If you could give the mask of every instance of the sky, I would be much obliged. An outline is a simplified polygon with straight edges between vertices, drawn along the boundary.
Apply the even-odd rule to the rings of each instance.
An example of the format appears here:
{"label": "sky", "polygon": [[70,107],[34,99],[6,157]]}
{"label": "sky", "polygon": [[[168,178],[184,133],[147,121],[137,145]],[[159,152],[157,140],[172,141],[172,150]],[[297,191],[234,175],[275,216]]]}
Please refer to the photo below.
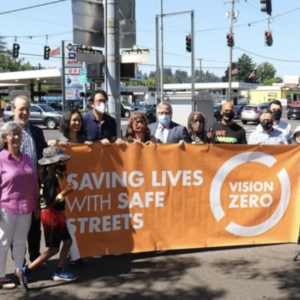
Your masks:
{"label": "sky", "polygon": [[[212,72],[218,76],[223,76],[229,62],[229,50],[226,39],[230,26],[230,18],[226,18],[226,13],[231,11],[231,1],[213,0],[163,0],[163,14],[180,13],[172,16],[163,17],[164,56],[164,66],[185,71],[190,74],[191,66],[191,54],[185,51],[185,38],[191,31],[191,13],[185,13],[194,10],[195,48],[195,67],[199,70],[201,61],[202,70]],[[293,0],[272,0],[273,9],[271,18],[260,10],[260,0],[241,0],[235,3],[235,10],[238,15],[234,23],[234,34],[235,46],[233,50],[233,62],[245,53],[250,56],[255,64],[259,64],[266,61],[274,65],[277,71],[276,76],[300,75],[300,57],[299,53],[300,43],[300,2]],[[56,1],[56,0],[12,0],[8,1],[1,1],[0,20],[0,35],[4,36],[9,50],[15,41],[20,45],[20,56],[36,67],[39,63],[44,67],[61,67],[61,60],[51,57],[49,61],[43,60],[43,47],[47,44],[52,49],[60,46],[62,40],[73,40],[72,7],[71,0],[14,12],[10,11]],[[150,49],[151,62],[139,66],[143,73],[155,72],[156,52],[155,16],[161,13],[161,0],[136,0],[136,38],[138,47],[142,49]],[[266,47],[264,41],[265,37],[264,32],[269,29],[273,31],[273,47]]]}

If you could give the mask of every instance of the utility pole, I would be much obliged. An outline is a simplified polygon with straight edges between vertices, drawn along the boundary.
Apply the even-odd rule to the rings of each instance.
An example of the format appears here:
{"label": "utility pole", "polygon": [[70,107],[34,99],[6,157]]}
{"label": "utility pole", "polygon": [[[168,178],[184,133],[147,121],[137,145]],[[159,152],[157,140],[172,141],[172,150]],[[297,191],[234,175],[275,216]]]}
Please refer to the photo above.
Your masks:
{"label": "utility pole", "polygon": [[160,3],[160,22],[161,20],[160,27],[161,46],[161,71],[160,76],[161,84],[161,98],[160,100],[161,102],[164,101],[164,66],[163,43],[163,0],[161,0]]}
{"label": "utility pole", "polygon": [[[231,89],[232,81],[232,61],[233,47],[230,47],[229,50],[229,59],[228,76],[228,86],[227,101],[231,102],[232,87]],[[231,2],[232,6],[231,8],[231,12],[230,16],[231,16],[230,34],[232,37],[233,35],[233,23],[235,18],[235,14],[234,10],[235,0],[232,0]]]}
{"label": "utility pole", "polygon": [[108,102],[109,114],[116,118],[115,119],[117,124],[117,134],[119,138],[121,135],[121,119],[120,112],[121,114],[120,93],[120,65],[119,42],[119,0],[106,0],[107,8],[106,31],[107,32],[106,39],[107,48],[106,57],[106,76],[107,86]]}

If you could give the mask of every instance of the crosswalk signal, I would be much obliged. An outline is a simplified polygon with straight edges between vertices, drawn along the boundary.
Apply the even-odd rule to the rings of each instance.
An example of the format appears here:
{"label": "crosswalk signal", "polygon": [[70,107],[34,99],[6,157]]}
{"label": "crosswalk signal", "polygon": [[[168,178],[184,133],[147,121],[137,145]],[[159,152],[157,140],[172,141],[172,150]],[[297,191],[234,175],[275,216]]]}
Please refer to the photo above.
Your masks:
{"label": "crosswalk signal", "polygon": [[13,45],[12,53],[12,57],[14,58],[18,58],[19,54],[19,50],[20,48],[19,44],[15,43]]}
{"label": "crosswalk signal", "polygon": [[192,41],[191,37],[192,36],[188,35],[186,37],[186,50],[187,52],[191,52],[192,44],[191,45]]}
{"label": "crosswalk signal", "polygon": [[260,0],[261,6],[261,12],[265,12],[271,16],[272,10],[272,0]]}
{"label": "crosswalk signal", "polygon": [[226,38],[227,36],[227,43],[228,47],[233,47],[234,45],[234,38],[233,34],[227,34]]}
{"label": "crosswalk signal", "polygon": [[51,51],[50,47],[46,46],[44,46],[44,58],[45,60],[49,60],[50,55],[50,51]]}
{"label": "crosswalk signal", "polygon": [[273,32],[268,30],[266,31],[265,32],[265,45],[268,46],[272,46],[273,42],[272,33]]}

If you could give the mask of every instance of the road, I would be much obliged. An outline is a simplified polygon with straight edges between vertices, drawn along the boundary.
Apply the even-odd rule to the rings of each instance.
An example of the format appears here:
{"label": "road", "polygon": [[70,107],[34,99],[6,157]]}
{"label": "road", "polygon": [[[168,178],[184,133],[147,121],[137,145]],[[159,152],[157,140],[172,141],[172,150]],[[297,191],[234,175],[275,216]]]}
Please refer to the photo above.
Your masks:
{"label": "road", "polygon": [[[156,252],[115,256],[107,256],[100,258],[88,258],[88,266],[73,268],[68,266],[68,268],[80,276],[77,282],[71,283],[61,283],[51,280],[51,273],[57,262],[57,256],[50,260],[46,270],[39,269],[34,272],[30,290],[26,294],[19,285],[14,291],[0,291],[0,299],[20,300],[25,299],[40,300],[44,299],[51,300],[86,300],[98,300],[102,299],[113,300],[217,300],[265,300],[300,300],[300,281],[299,276],[300,260],[295,262],[293,258],[300,250],[299,244],[282,244],[280,245],[267,245],[240,247]],[[7,270],[8,276],[17,282],[13,272],[13,265],[9,255]],[[52,139],[61,133],[57,132],[44,129],[46,139]],[[256,126],[248,124],[244,126],[248,134],[254,130]],[[300,121],[290,121],[294,129]]]}

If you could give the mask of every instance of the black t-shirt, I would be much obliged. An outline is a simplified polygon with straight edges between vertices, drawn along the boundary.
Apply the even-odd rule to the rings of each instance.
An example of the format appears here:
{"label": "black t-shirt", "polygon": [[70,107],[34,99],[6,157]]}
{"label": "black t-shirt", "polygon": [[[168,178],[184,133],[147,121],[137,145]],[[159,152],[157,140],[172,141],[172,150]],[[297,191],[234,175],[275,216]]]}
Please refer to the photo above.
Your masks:
{"label": "black t-shirt", "polygon": [[54,205],[51,204],[55,201],[55,200],[57,196],[61,191],[61,190],[57,176],[53,176],[47,175],[41,184],[40,195],[41,195],[40,202],[40,208],[43,209],[49,208],[50,206],[59,211],[64,211],[65,209],[65,202],[58,202]]}
{"label": "black t-shirt", "polygon": [[211,141],[212,143],[231,144],[247,144],[246,135],[244,128],[235,123],[227,126],[219,122],[213,125],[209,130],[212,134]]}

